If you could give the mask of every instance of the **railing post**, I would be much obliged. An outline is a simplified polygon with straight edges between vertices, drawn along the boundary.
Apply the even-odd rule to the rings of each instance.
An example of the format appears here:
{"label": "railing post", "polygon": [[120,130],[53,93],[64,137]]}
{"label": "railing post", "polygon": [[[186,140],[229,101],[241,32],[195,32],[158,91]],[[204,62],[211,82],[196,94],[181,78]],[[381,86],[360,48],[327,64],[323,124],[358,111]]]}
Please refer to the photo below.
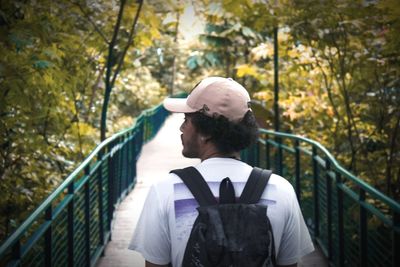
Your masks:
{"label": "railing post", "polygon": [[393,221],[392,244],[393,263],[392,265],[393,267],[398,266],[400,266],[400,252],[399,254],[400,248],[400,213],[396,212],[398,211],[393,211]]}
{"label": "railing post", "polygon": [[139,133],[138,145],[137,150],[138,148],[137,152],[138,150],[137,156],[140,153],[142,146],[146,139],[145,138],[145,121],[146,120],[142,119],[141,125]]}
{"label": "railing post", "polygon": [[67,214],[68,220],[68,242],[68,266],[70,267],[74,267],[74,216],[74,182],[71,182],[68,187],[68,194],[72,196],[72,200],[68,204],[68,211],[67,209],[68,216]]}
{"label": "railing post", "polygon": [[300,143],[297,139],[295,142],[295,188],[298,201],[300,204],[301,206],[301,190],[300,175],[301,171],[300,158]]}
{"label": "railing post", "polygon": [[122,135],[119,139],[118,137],[118,142],[119,148],[117,152],[118,158],[118,175],[119,185],[117,194],[116,195],[119,203],[122,195],[122,192],[124,192],[124,174],[125,170],[124,165],[124,148],[122,145],[124,141],[123,139],[124,139]]}
{"label": "railing post", "polygon": [[21,242],[19,238],[14,245],[12,247],[12,258],[14,262],[15,260],[15,266],[20,266],[21,256]]}
{"label": "railing post", "polygon": [[260,143],[257,139],[257,141],[255,145],[255,149],[254,154],[255,152],[254,158],[255,156],[254,164],[255,166],[260,167]]}
{"label": "railing post", "polygon": [[360,218],[359,216],[360,224],[359,233],[360,237],[359,241],[360,251],[360,266],[367,267],[368,263],[368,254],[367,247],[368,243],[367,232],[367,214],[365,209],[362,204],[363,203],[365,202],[365,190],[361,188],[360,187],[359,194],[359,198]]}
{"label": "railing post", "polygon": [[328,258],[330,262],[332,259],[332,247],[333,249],[332,240],[332,183],[332,179],[329,173],[331,168],[330,163],[331,162],[327,159],[326,158],[325,163],[326,182],[327,194],[327,228],[328,234],[327,232],[328,240]]}
{"label": "railing post", "polygon": [[271,165],[270,150],[270,143],[268,141],[269,138],[268,135],[266,135],[265,140],[266,146],[265,151],[266,149],[265,153],[266,161],[266,169],[271,169]]}
{"label": "railing post", "polygon": [[123,148],[124,154],[124,185],[125,189],[123,190],[127,193],[126,194],[128,193],[129,185],[129,154],[128,156],[129,150],[129,137],[128,133],[127,133],[124,138],[124,144]]}
{"label": "railing post", "polygon": [[[84,186],[84,195],[85,199],[84,203],[85,225],[85,252],[86,266],[90,266],[91,265],[90,240],[90,224],[91,220],[90,215],[90,189],[89,185],[90,181],[90,177],[86,182]],[[85,169],[84,173],[86,177],[90,175],[90,165],[88,165]]]}
{"label": "railing post", "polygon": [[[102,169],[103,163],[103,157],[104,153],[102,149],[99,153],[98,158],[97,160],[100,162],[99,166],[97,170],[97,181],[98,191],[99,211],[99,241],[101,246],[105,245],[104,234],[104,226],[103,219],[104,217],[103,200],[104,195],[103,190],[103,167]],[[103,249],[102,255],[104,255],[104,251]]]}
{"label": "railing post", "polygon": [[249,147],[246,152],[246,161],[249,165],[254,166],[254,145],[253,145]]}
{"label": "railing post", "polygon": [[124,144],[122,148],[123,150],[123,167],[124,185],[124,190],[126,193],[126,194],[128,193],[129,185],[129,181],[128,177],[129,173],[129,160],[128,156],[129,146],[128,140],[129,136],[128,137],[127,134],[124,137],[123,144]]}
{"label": "railing post", "polygon": [[339,245],[338,259],[339,263],[338,267],[343,267],[344,265],[344,235],[343,204],[343,192],[341,188],[342,184],[342,180],[341,176],[342,175],[337,172],[336,173],[336,180],[337,196],[338,216],[337,220],[338,228],[338,236],[339,242],[338,247]]}
{"label": "railing post", "polygon": [[128,180],[129,178],[128,183],[130,188],[133,186],[134,182],[134,175],[133,173],[135,161],[134,160],[134,134],[135,133],[131,132],[130,133],[128,144]]}
{"label": "railing post", "polygon": [[318,186],[318,175],[319,177],[318,168],[318,164],[316,159],[317,155],[317,150],[315,146],[313,146],[312,149],[312,156],[313,176],[313,180],[314,184],[313,188],[314,204],[314,225],[315,229],[314,230],[314,238],[318,237],[319,235],[319,205]]}
{"label": "railing post", "polygon": [[113,216],[114,208],[114,186],[115,182],[114,163],[114,155],[112,154],[112,150],[114,141],[108,145],[108,160],[107,164],[108,166],[108,183],[107,181],[108,187],[108,221],[107,230],[109,231],[110,235],[110,241],[111,239],[111,225]]}
{"label": "railing post", "polygon": [[278,144],[277,151],[276,159],[277,173],[282,176],[283,174],[283,154],[281,145],[282,143],[282,139],[280,137],[276,137],[276,139],[275,139]]}
{"label": "railing post", "polygon": [[134,134],[134,135],[132,139],[132,149],[130,153],[131,153],[132,157],[132,164],[131,162],[132,168],[132,174],[133,183],[136,183],[137,175],[136,176],[137,154],[136,143],[137,141],[135,140],[139,138],[139,130],[137,130]]}
{"label": "railing post", "polygon": [[50,226],[46,229],[45,236],[45,266],[47,267],[51,267],[52,265],[52,225],[51,225],[53,217],[52,212],[52,207],[50,203],[50,206],[46,209],[45,214],[45,219],[46,223],[49,222],[50,222]]}
{"label": "railing post", "polygon": [[124,191],[125,185],[125,177],[124,175],[126,170],[125,169],[124,162],[125,164],[124,153],[124,138],[122,135],[118,140],[119,145],[118,154],[118,159],[119,157],[118,163],[119,179],[119,189],[117,194],[118,202],[120,202],[122,195]]}
{"label": "railing post", "polygon": [[148,117],[147,113],[149,112],[144,112],[143,115],[144,113],[143,120],[143,138],[144,142],[146,142],[148,138],[149,134]]}

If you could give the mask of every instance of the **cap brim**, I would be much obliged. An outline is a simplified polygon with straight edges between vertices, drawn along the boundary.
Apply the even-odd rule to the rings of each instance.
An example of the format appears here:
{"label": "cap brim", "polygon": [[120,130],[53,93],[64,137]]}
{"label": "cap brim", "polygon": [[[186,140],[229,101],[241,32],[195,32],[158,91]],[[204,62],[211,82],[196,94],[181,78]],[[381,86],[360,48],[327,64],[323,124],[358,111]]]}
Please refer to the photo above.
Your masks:
{"label": "cap brim", "polygon": [[181,99],[183,98],[167,98],[163,101],[163,105],[168,111],[178,113],[192,113],[198,111],[189,107],[186,103],[187,98]]}

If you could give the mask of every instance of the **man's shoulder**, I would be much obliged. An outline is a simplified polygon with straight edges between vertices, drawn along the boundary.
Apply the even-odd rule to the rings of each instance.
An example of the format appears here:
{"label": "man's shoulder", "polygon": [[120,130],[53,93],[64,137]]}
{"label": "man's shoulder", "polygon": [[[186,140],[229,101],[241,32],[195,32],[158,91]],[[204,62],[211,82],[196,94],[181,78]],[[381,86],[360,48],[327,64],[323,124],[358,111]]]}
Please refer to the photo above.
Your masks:
{"label": "man's shoulder", "polygon": [[292,198],[296,198],[296,196],[293,185],[286,179],[280,175],[276,174],[273,173],[270,178],[269,182],[269,186],[274,187],[273,191],[275,196],[283,196],[288,200]]}
{"label": "man's shoulder", "polygon": [[175,184],[176,183],[181,181],[181,180],[178,175],[177,175],[174,173],[167,173],[169,174],[165,174],[162,179],[160,179],[156,182],[153,185],[156,187],[161,187],[161,188],[166,186]]}
{"label": "man's shoulder", "polygon": [[283,186],[289,188],[293,188],[292,184],[286,179],[278,174],[274,173],[273,172],[270,178],[271,183],[277,184],[281,186]]}

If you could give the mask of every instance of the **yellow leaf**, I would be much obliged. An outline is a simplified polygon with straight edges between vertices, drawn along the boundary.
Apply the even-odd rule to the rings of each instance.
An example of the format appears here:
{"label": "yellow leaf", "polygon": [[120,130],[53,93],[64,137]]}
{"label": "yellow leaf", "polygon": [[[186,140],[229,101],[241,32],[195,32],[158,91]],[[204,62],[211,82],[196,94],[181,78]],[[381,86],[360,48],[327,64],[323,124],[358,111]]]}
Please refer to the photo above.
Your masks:
{"label": "yellow leaf", "polygon": [[152,39],[148,36],[146,35],[148,34],[142,34],[137,36],[138,42],[139,44],[140,42],[141,46],[148,47],[152,45],[153,43]]}
{"label": "yellow leaf", "polygon": [[287,54],[288,54],[289,57],[294,58],[298,57],[299,55],[298,51],[294,49],[290,49],[292,50],[289,50]]}
{"label": "yellow leaf", "polygon": [[157,39],[161,37],[160,32],[159,33],[158,29],[154,28],[151,28],[150,32],[152,37],[153,38]]}
{"label": "yellow leaf", "polygon": [[236,68],[237,70],[237,75],[238,77],[242,77],[246,75],[253,76],[253,77],[257,77],[258,75],[257,71],[255,67],[247,64],[242,64],[244,65],[241,65]]}
{"label": "yellow leaf", "polygon": [[253,59],[257,61],[257,60],[264,59],[268,57],[272,57],[274,53],[273,49],[273,45],[270,43],[263,43],[258,46],[253,48],[251,51],[251,55]]}

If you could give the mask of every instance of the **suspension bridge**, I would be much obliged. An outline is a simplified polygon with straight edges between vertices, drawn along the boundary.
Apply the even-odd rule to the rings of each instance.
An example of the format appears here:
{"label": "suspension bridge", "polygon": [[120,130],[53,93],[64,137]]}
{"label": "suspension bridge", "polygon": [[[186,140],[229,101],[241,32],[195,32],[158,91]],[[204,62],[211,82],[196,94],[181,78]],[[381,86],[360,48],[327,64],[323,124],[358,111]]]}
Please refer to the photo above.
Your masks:
{"label": "suspension bridge", "polygon": [[[199,161],[186,159],[181,156],[181,146],[179,136],[180,115],[169,115],[161,105],[145,111],[138,117],[134,126],[119,133],[102,142],[28,218],[0,247],[0,266],[144,266],[144,259],[135,252],[127,249],[150,184],[162,178],[171,169],[192,165]],[[271,169],[288,179],[294,186],[308,227],[317,248],[315,252],[301,259],[298,266],[400,266],[400,219],[400,204],[365,183],[342,167],[325,148],[315,141],[298,136],[270,131],[262,129],[258,144],[242,154],[242,159],[250,164]]]}

